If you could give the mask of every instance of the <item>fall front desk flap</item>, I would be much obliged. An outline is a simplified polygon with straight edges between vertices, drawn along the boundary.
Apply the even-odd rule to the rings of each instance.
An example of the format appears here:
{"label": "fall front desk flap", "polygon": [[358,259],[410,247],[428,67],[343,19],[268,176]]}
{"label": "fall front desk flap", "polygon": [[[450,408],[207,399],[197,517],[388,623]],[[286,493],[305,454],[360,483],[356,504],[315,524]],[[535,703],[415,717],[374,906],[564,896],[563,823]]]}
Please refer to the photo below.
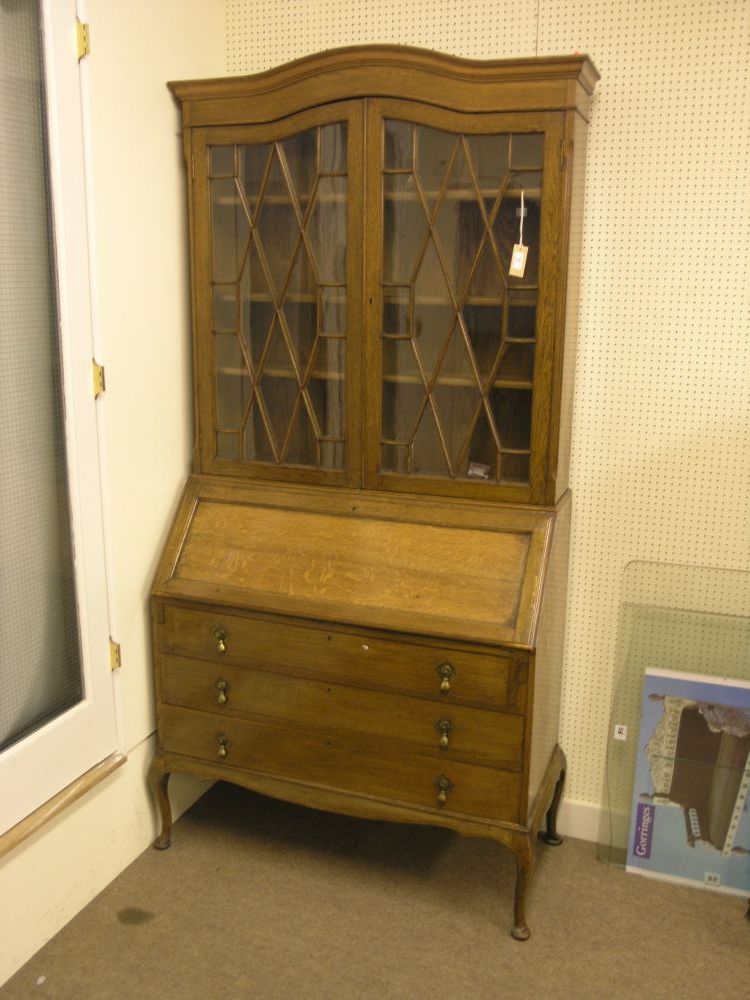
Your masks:
{"label": "fall front desk flap", "polygon": [[232,606],[239,609],[273,613],[471,641],[533,647],[542,586],[555,516],[555,512],[439,499],[434,500],[355,491],[235,482],[195,476],[189,480],[155,579],[154,597]]}

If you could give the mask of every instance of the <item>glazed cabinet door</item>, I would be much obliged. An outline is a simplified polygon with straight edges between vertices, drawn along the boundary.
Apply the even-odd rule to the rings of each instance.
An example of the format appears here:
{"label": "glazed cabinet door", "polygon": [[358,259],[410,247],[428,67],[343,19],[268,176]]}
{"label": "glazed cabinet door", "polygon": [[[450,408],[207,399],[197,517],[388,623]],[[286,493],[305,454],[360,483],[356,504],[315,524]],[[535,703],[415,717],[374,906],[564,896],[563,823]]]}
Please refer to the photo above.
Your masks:
{"label": "glazed cabinet door", "polygon": [[196,128],[191,151],[194,175],[192,185],[198,446],[197,465],[200,471],[332,484],[358,484],[361,473],[360,420],[362,254],[362,121],[362,104],[343,102],[258,126]]}
{"label": "glazed cabinet door", "polygon": [[[365,477],[368,487],[535,502],[544,501],[548,472],[554,371],[562,345],[554,343],[562,301],[563,249],[562,114],[462,114],[396,100],[371,103],[368,114],[367,234],[370,240],[367,257],[368,345],[365,369],[373,375],[368,383]],[[515,243],[528,247],[523,276],[508,274]]]}

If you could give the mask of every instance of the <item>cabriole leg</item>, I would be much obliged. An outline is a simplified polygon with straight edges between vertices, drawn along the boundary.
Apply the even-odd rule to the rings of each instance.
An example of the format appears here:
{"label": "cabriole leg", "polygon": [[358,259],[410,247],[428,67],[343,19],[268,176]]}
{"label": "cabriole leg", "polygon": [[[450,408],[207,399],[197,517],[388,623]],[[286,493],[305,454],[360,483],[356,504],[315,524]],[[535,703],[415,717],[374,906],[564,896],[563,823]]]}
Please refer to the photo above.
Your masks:
{"label": "cabriole leg", "polygon": [[155,757],[148,772],[148,782],[156,801],[161,820],[161,832],[153,843],[155,849],[164,850],[170,846],[171,838],[172,815],[168,792],[168,787],[170,772],[164,772],[157,757]]}
{"label": "cabriole leg", "polygon": [[530,873],[530,867],[528,859],[516,853],[516,881],[514,901],[514,925],[511,931],[511,935],[515,940],[524,941],[530,937],[530,930],[526,924],[525,911],[526,894]]}
{"label": "cabriole leg", "polygon": [[566,771],[562,770],[556,785],[553,797],[549,808],[546,815],[546,833],[542,834],[542,838],[547,845],[558,846],[562,843],[562,839],[558,834],[556,828],[557,812],[562,796],[565,781]]}

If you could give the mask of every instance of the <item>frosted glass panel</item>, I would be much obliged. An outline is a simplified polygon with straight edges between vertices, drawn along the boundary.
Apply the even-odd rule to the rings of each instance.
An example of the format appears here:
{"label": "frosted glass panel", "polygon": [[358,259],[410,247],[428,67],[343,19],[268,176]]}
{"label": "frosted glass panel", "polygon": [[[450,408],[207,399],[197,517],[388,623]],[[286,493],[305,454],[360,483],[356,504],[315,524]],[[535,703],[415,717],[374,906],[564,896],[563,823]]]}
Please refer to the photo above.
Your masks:
{"label": "frosted glass panel", "polygon": [[48,185],[45,110],[38,7],[35,2],[0,4],[0,291],[0,511],[0,751],[80,701],[83,692],[69,519],[56,294]]}
{"label": "frosted glass panel", "polygon": [[[605,796],[609,809],[603,814],[600,832],[600,858],[622,863],[625,857],[634,784],[644,673],[651,668],[750,681],[750,572],[674,564],[633,561],[624,570],[617,642],[617,675],[607,737]],[[627,739],[614,737],[615,726],[626,726]]]}

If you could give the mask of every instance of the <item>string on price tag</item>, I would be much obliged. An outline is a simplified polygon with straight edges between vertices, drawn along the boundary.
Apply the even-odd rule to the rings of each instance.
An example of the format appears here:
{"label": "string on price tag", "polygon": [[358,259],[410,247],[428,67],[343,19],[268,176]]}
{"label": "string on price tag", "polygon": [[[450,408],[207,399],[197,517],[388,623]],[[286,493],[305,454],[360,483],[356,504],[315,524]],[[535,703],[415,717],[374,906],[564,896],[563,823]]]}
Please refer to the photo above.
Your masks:
{"label": "string on price tag", "polygon": [[518,243],[513,246],[509,275],[516,277],[523,277],[524,275],[528,251],[528,247],[523,244],[523,225],[525,213],[524,198],[524,192],[522,189],[521,194],[519,238]]}

